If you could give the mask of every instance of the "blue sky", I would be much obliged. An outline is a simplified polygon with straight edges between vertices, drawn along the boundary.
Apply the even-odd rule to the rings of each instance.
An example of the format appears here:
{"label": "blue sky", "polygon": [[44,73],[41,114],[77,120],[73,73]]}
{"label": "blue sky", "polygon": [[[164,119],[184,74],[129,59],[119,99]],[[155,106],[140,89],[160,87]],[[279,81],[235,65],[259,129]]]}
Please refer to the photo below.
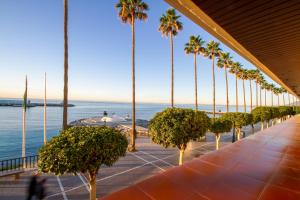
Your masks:
{"label": "blue sky", "polygon": [[[58,0],[0,0],[0,67],[1,71],[0,78],[0,98],[21,98],[24,90],[24,78],[27,73],[29,82],[29,98],[43,98],[43,80],[44,72],[47,72],[48,80],[48,97],[52,99],[62,99],[63,93],[63,0]],[[129,25],[121,23],[117,15],[117,11],[114,7],[116,0],[69,0],[69,98],[76,100],[115,101],[124,101],[129,102],[131,98],[131,30]],[[163,1],[156,1],[144,0],[151,7],[148,13],[149,19],[145,22],[138,22],[136,26],[136,98],[138,102],[168,103],[170,99],[170,57],[169,40],[165,38],[158,32],[159,18],[170,6]],[[184,45],[188,40],[190,35],[197,34],[207,41],[216,39],[184,16],[181,17],[184,27],[183,31],[174,39],[175,73],[175,103],[194,103],[193,57],[184,53]],[[211,61],[202,57],[198,57],[198,92],[201,105],[212,103],[212,81]],[[218,104],[225,104],[225,90],[224,71],[216,68],[216,100]],[[221,49],[230,52],[236,61],[240,61],[246,68],[254,68],[251,64],[222,44]],[[229,74],[230,94],[230,103],[235,104],[235,94],[234,77]],[[240,86],[238,93],[242,101],[242,89]],[[249,97],[249,87],[247,82],[246,88]]]}

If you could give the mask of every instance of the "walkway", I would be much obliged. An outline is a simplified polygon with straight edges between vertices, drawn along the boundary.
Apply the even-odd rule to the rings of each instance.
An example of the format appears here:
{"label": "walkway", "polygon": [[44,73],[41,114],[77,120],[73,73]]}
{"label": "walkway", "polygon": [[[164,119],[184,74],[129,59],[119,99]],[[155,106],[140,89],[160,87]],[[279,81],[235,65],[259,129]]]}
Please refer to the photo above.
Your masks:
{"label": "walkway", "polygon": [[218,151],[214,151],[186,163],[180,167],[175,167],[106,197],[102,200],[115,200],[119,199],[126,200],[209,200],[222,200],[226,199],[235,200],[296,200],[300,200],[300,115],[295,117],[249,137],[233,144],[225,147]]}
{"label": "walkway", "polygon": [[[138,137],[136,142],[138,151],[134,153],[129,153],[124,157],[120,158],[120,160],[111,167],[102,166],[97,177],[97,197],[103,197],[110,194],[135,184],[178,165],[178,152],[177,148],[170,148],[166,149],[159,145],[152,143],[148,137]],[[86,174],[82,174],[75,176],[69,174],[57,177],[53,175],[42,174],[40,178],[47,178],[47,195],[46,199],[52,200],[56,199],[79,200],[88,199],[89,195],[89,191],[88,182]],[[14,180],[14,176],[0,178],[0,200],[23,200],[28,186],[29,179],[33,172],[26,172],[20,175],[20,179]],[[189,161],[197,157],[205,155],[207,153],[215,150],[214,136],[209,133],[206,142],[193,142],[188,145],[187,151],[185,154],[185,161]],[[232,133],[227,133],[221,136],[221,148],[224,148],[226,145],[231,144]],[[243,128],[247,136],[252,135],[252,130],[250,126]],[[260,131],[260,126],[258,123],[255,127],[255,131]]]}
{"label": "walkway", "polygon": [[[97,177],[97,197],[103,197],[109,194],[132,185],[175,166],[178,165],[178,150],[174,148],[165,149],[159,145],[151,143],[149,138],[145,137],[139,137],[137,140],[137,145],[138,151],[134,153],[129,153],[124,157],[120,158],[120,160],[111,167],[102,166]],[[86,174],[80,174],[76,176],[69,174],[57,177],[58,176],[42,174],[40,178],[47,178],[47,195],[46,199],[51,200],[84,200],[89,198],[89,190],[87,176]],[[13,176],[0,178],[0,200],[24,200],[30,177],[34,172],[26,172],[20,175],[20,179],[14,180]],[[214,150],[215,146],[211,136],[208,142],[194,142],[189,145],[189,149],[185,157],[186,161],[191,160],[196,157],[206,154],[206,153]],[[230,142],[231,133],[222,138]],[[223,147],[230,143],[223,141],[222,144]]]}

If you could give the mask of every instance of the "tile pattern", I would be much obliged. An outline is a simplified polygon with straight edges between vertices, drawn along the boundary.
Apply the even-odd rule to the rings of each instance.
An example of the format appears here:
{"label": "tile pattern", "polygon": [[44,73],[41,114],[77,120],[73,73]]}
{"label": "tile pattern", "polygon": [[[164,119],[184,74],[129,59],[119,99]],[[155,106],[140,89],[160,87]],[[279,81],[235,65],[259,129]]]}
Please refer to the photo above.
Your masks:
{"label": "tile pattern", "polygon": [[220,200],[228,199],[233,200],[293,200],[300,199],[300,116],[298,115],[282,123],[248,137],[233,144],[225,147],[218,151],[214,151],[194,159],[179,167],[175,167],[168,170],[129,187],[114,193],[101,199],[106,200],[114,200],[119,199],[126,200],[137,199],[141,200],[145,199],[160,200]]}

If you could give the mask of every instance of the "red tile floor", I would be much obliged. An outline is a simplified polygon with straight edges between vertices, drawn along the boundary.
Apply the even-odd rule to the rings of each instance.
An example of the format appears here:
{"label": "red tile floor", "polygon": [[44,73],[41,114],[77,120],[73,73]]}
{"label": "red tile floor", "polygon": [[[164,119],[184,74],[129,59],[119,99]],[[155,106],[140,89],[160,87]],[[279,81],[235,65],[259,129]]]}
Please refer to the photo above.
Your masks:
{"label": "red tile floor", "polygon": [[300,115],[248,137],[223,148],[218,151],[214,151],[192,160],[179,167],[175,167],[129,187],[100,199],[105,200],[190,200],[279,200],[300,200]]}

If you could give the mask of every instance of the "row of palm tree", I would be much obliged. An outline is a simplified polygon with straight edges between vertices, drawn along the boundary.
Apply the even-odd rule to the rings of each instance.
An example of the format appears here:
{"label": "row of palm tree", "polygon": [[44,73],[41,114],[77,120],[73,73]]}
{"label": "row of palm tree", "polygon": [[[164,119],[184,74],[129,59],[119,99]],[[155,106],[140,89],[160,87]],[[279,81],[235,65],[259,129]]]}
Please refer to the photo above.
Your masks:
{"label": "row of palm tree", "polygon": [[[270,90],[273,100],[273,94],[278,95],[278,105],[279,103],[279,94],[282,94],[284,104],[285,106],[285,99],[284,95],[287,91],[282,88],[277,88],[272,84],[268,84],[259,70],[251,70],[243,69],[241,63],[233,61],[231,55],[227,52],[223,52],[220,48],[220,43],[214,41],[210,41],[205,46],[205,41],[197,35],[192,35],[183,50],[188,54],[193,54],[194,58],[195,99],[195,107],[198,111],[197,61],[197,57],[199,54],[212,60],[213,99],[213,116],[215,117],[216,110],[215,93],[215,61],[217,61],[217,66],[224,69],[226,88],[226,111],[229,112],[229,94],[227,72],[235,75],[236,97],[236,111],[238,112],[239,103],[238,98],[238,81],[239,79],[243,81],[243,89],[244,113],[246,110],[245,81],[250,80],[250,106],[252,111],[253,106],[252,99],[252,81],[255,81],[256,85],[256,106],[262,105],[262,98],[261,93],[263,89],[265,92],[265,106],[266,104],[266,92]],[[118,0],[118,2],[115,6],[118,10],[118,15],[122,22],[131,25],[132,41],[132,121],[131,141],[129,147],[129,151],[135,151],[135,139],[136,135],[135,114],[135,23],[137,20],[144,21],[148,18],[147,12],[149,8],[147,4],[141,0]],[[170,39],[171,61],[171,106],[174,107],[174,44],[173,46],[174,38],[183,28],[183,24],[179,20],[181,16],[177,14],[175,9],[168,9],[165,14],[162,15],[158,29],[162,35],[167,37]],[[63,129],[67,129],[67,116],[68,94],[68,0],[64,0],[64,96]],[[258,86],[260,90],[260,94],[258,96]]]}
{"label": "row of palm tree", "polygon": [[[220,43],[214,41],[210,41],[205,46],[205,41],[198,35],[193,35],[189,38],[189,42],[185,44],[184,50],[186,54],[192,54],[194,58],[194,72],[195,94],[195,109],[198,110],[198,103],[197,58],[198,54],[208,58],[212,60],[213,100],[213,117],[215,117],[216,110],[215,93],[216,95],[215,82],[215,62],[217,58],[217,66],[224,69],[226,88],[226,112],[229,112],[229,95],[227,71],[235,75],[236,84],[236,111],[238,112],[239,107],[238,98],[238,79],[242,80],[243,88],[243,92],[244,112],[246,112],[247,103],[246,102],[245,80],[250,80],[250,108],[253,109],[252,94],[252,81],[255,81],[256,85],[256,106],[258,106],[258,85],[260,88],[260,106],[262,101],[261,94],[261,90],[265,89],[265,106],[266,104],[266,91],[272,91],[272,99],[274,94],[281,94],[286,92],[286,90],[277,88],[272,84],[268,84],[259,70],[253,70],[243,69],[242,63],[234,62],[229,52],[223,52],[220,48]],[[129,150],[134,151],[135,149],[135,137],[136,133],[135,128],[135,28],[135,20],[145,21],[147,18],[148,5],[141,0],[118,0],[120,1],[115,5],[119,12],[119,16],[122,22],[130,24],[132,29],[132,123],[131,144]],[[159,31],[164,36],[168,37],[170,40],[171,64],[171,107],[174,107],[174,44],[174,39],[183,28],[183,24],[179,20],[181,16],[177,14],[175,9],[168,9],[164,15],[160,18]]]}
{"label": "row of palm tree", "polygon": [[[239,108],[238,89],[238,80],[242,80],[243,102],[244,112],[246,112],[247,104],[246,100],[246,96],[245,81],[249,80],[250,98],[250,109],[253,110],[253,90],[252,86],[253,80],[256,84],[256,106],[262,106],[262,98],[261,93],[263,89],[265,93],[264,102],[265,107],[267,104],[267,92],[270,92],[271,96],[271,105],[274,105],[273,97],[274,95],[278,96],[278,105],[280,105],[279,100],[279,95],[282,94],[283,101],[283,105],[286,105],[284,96],[287,91],[283,88],[277,88],[272,82],[271,84],[266,81],[262,73],[258,70],[251,69],[247,69],[243,68],[242,64],[238,62],[234,62],[232,58],[228,52],[223,52],[219,47],[219,42],[211,41],[205,46],[205,41],[198,35],[192,35],[189,40],[185,45],[184,51],[185,49],[186,54],[193,54],[194,56],[195,97],[195,107],[198,111],[197,71],[197,55],[202,55],[212,60],[213,87],[213,114],[215,117],[215,71],[214,66],[215,58],[217,58],[217,66],[224,69],[225,74],[226,94],[226,112],[229,112],[229,103],[228,84],[227,69],[230,73],[235,75],[236,95],[236,111],[237,113]],[[288,92],[289,105],[291,104],[290,95]],[[260,95],[258,95],[258,87],[260,87]],[[258,103],[260,98],[260,104]]]}

